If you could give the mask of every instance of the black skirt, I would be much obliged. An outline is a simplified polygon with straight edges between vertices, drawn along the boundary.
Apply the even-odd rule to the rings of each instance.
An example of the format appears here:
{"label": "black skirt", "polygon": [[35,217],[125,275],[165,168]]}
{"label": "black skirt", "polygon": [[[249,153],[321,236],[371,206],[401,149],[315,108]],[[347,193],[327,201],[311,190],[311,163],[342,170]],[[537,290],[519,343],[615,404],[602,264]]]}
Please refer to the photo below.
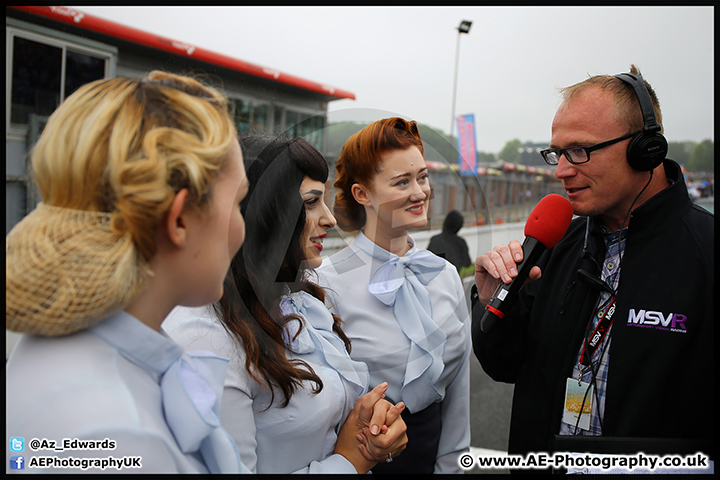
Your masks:
{"label": "black skirt", "polygon": [[390,464],[382,461],[372,468],[372,474],[433,474],[442,428],[441,409],[442,401],[431,405],[423,410],[413,414],[406,409],[401,414],[403,419],[406,424],[408,441],[407,446],[400,456],[394,458]]}

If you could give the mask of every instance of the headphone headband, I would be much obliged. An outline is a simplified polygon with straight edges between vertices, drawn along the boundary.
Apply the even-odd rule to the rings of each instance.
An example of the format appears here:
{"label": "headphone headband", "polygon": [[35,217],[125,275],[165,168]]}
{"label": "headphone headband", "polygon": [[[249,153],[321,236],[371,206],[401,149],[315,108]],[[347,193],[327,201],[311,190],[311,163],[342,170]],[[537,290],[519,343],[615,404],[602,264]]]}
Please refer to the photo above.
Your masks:
{"label": "headphone headband", "polygon": [[628,163],[635,169],[641,171],[651,171],[662,163],[668,151],[668,146],[665,137],[660,133],[661,127],[656,119],[652,99],[641,75],[630,73],[622,73],[614,76],[632,87],[640,104],[644,122],[643,131],[635,135],[628,144],[627,153]]}
{"label": "headphone headband", "polygon": [[639,101],[643,117],[644,125],[643,131],[648,132],[652,132],[659,131],[661,128],[656,119],[651,97],[648,91],[642,76],[638,74],[626,73],[616,74],[615,77],[632,86]]}

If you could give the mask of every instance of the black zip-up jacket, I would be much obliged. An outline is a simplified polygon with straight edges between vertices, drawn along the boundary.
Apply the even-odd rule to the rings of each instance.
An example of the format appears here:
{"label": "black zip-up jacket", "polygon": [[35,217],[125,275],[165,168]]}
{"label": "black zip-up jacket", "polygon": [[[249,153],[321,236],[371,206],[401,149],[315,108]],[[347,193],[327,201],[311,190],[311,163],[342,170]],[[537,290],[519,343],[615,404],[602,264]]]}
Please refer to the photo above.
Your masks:
{"label": "black zip-up jacket", "polygon": [[[664,163],[666,175],[673,183],[631,213],[611,336],[606,404],[603,420],[603,436],[700,440],[705,453],[714,457],[715,418],[714,315],[714,216],[690,201],[680,166],[667,158]],[[541,279],[528,284],[521,290],[517,304],[486,334],[478,327],[485,307],[477,302],[473,307],[473,342],[475,354],[484,369],[494,380],[515,384],[508,450],[511,454],[554,451],[554,437],[559,431],[567,379],[570,375],[599,295],[600,290],[576,278],[579,268],[600,275],[592,260],[581,258],[585,235],[586,217],[573,219],[565,236],[555,247],[544,252],[537,263],[543,271]],[[605,248],[599,225],[593,220],[587,248],[600,265],[604,262]]]}

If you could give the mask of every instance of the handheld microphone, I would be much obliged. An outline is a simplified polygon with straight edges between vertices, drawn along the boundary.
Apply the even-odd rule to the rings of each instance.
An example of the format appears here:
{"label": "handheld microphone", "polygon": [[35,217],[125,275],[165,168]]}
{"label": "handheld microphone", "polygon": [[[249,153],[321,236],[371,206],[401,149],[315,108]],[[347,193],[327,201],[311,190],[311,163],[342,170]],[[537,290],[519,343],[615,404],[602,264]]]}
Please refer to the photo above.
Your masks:
{"label": "handheld microphone", "polygon": [[540,200],[531,213],[526,223],[524,231],[525,239],[522,245],[523,251],[523,259],[517,267],[518,275],[512,280],[510,284],[500,283],[486,307],[480,325],[481,331],[488,333],[501,317],[514,305],[519,292],[533,267],[545,249],[554,247],[566,233],[572,219],[573,211],[571,203],[563,196],[556,194],[549,194]]}

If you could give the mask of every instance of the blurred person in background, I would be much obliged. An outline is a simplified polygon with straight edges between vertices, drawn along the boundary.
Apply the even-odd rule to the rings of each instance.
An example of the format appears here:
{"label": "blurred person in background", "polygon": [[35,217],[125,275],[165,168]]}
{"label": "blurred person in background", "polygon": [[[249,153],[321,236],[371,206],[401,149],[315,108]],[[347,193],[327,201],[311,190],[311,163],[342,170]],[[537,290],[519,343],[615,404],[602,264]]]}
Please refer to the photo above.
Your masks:
{"label": "blurred person in background", "polygon": [[465,276],[466,271],[468,275],[474,273],[474,265],[469,253],[469,249],[466,240],[458,235],[459,230],[462,228],[464,221],[462,214],[456,210],[452,210],[447,215],[444,220],[441,233],[432,237],[427,249],[428,250],[445,259],[454,265],[461,276]]}

